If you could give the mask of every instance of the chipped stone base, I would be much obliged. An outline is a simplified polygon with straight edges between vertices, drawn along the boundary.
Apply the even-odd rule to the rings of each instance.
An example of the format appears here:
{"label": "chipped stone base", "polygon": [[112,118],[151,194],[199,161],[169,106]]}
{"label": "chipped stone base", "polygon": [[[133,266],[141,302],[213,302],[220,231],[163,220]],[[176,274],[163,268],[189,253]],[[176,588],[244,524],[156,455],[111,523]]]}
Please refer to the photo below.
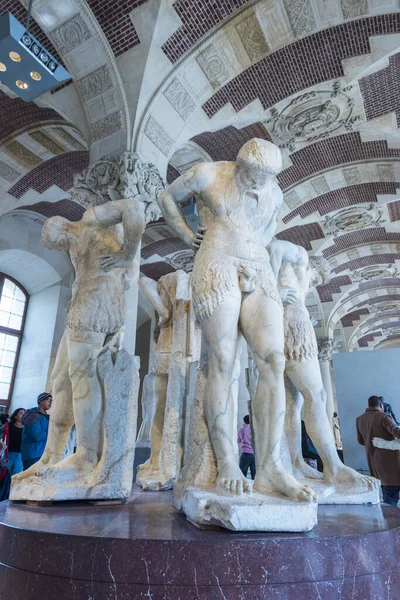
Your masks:
{"label": "chipped stone base", "polygon": [[200,526],[215,525],[234,531],[300,532],[310,531],[317,523],[317,511],[318,505],[314,503],[298,503],[278,496],[255,494],[239,496],[229,496],[206,490],[191,487],[186,489],[182,497],[181,509],[191,521]]}
{"label": "chipped stone base", "polygon": [[318,503],[322,505],[339,505],[376,504],[380,503],[380,487],[378,486],[370,492],[357,493],[353,486],[350,486],[346,484],[336,485],[338,486],[326,484],[322,481],[307,479],[303,479],[301,482],[311,487],[316,494],[318,499]]}
{"label": "chipped stone base", "polygon": [[14,484],[11,489],[10,500],[15,501],[31,501],[35,502],[48,501],[55,501],[101,500],[122,499],[128,498],[131,492],[131,487],[123,487],[113,484],[101,484],[90,487],[83,485],[65,485],[61,487],[58,485],[43,485],[43,481],[37,482],[33,481],[41,478],[31,477]]}
{"label": "chipped stone base", "polygon": [[173,489],[176,479],[175,477],[167,480],[167,479],[160,477],[152,477],[144,475],[141,475],[139,470],[136,479],[136,484],[140,487],[145,491],[165,491]]}

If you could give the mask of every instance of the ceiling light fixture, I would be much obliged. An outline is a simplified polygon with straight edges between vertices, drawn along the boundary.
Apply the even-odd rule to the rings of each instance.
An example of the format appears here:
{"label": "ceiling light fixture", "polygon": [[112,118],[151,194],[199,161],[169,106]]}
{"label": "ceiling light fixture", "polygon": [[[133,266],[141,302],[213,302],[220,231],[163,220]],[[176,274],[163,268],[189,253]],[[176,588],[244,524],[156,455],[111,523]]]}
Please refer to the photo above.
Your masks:
{"label": "ceiling light fixture", "polygon": [[0,16],[0,80],[12,90],[17,92],[20,97],[26,101],[31,101],[57,86],[71,79],[71,75],[29,31],[30,18],[33,0],[29,1],[28,12],[25,27],[9,12]]}

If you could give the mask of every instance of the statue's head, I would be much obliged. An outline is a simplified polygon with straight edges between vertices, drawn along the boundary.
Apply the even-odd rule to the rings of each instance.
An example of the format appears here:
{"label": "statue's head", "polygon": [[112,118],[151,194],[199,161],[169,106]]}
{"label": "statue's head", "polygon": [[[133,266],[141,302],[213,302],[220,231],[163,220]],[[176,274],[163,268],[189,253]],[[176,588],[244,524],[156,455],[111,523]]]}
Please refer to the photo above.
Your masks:
{"label": "statue's head", "polygon": [[258,138],[253,138],[244,144],[240,150],[237,157],[236,162],[242,181],[244,181],[251,187],[262,188],[270,177],[279,173],[282,167],[282,155],[280,149],[274,144],[266,140]]}
{"label": "statue's head", "polygon": [[68,235],[68,227],[70,223],[66,218],[59,216],[55,216],[46,220],[42,229],[42,244],[46,249],[68,250],[69,246]]}
{"label": "statue's head", "polygon": [[314,287],[316,286],[323,285],[329,282],[331,277],[331,268],[329,262],[322,256],[313,256],[309,258],[308,268],[311,274],[310,286]]}

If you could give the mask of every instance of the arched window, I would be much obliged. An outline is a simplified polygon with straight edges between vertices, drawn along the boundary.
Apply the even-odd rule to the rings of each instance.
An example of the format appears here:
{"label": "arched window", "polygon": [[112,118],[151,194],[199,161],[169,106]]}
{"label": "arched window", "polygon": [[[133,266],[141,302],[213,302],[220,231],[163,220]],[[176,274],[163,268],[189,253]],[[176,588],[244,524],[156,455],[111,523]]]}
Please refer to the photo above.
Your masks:
{"label": "arched window", "polygon": [[8,276],[0,273],[0,411],[4,411],[9,406],[13,389],[25,319],[28,301],[28,294],[20,284]]}

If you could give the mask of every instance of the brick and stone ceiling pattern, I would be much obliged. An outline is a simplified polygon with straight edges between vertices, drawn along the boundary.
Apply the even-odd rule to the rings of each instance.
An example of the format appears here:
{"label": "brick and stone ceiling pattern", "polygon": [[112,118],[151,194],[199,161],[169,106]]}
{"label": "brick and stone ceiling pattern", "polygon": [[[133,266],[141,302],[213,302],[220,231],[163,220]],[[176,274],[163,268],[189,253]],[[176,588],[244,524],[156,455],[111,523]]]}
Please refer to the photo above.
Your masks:
{"label": "brick and stone ceiling pattern", "polygon": [[61,216],[71,221],[79,221],[82,217],[85,209],[75,202],[69,199],[64,199],[56,202],[49,202],[43,201],[30,205],[18,207],[19,210],[29,210],[38,213],[47,218],[55,216]]}
{"label": "brick and stone ceiling pattern", "polygon": [[129,50],[141,42],[130,17],[130,12],[142,4],[147,0],[87,0],[88,5],[92,11],[104,33],[108,41],[115,56],[118,56]]}
{"label": "brick and stone ceiling pattern", "polygon": [[34,189],[41,194],[53,185],[57,185],[60,188],[66,191],[72,187],[73,183],[73,175],[82,171],[89,165],[89,155],[87,151],[77,151],[62,154],[42,163],[23,177],[9,190],[9,194],[16,198],[20,198],[30,189]]}

